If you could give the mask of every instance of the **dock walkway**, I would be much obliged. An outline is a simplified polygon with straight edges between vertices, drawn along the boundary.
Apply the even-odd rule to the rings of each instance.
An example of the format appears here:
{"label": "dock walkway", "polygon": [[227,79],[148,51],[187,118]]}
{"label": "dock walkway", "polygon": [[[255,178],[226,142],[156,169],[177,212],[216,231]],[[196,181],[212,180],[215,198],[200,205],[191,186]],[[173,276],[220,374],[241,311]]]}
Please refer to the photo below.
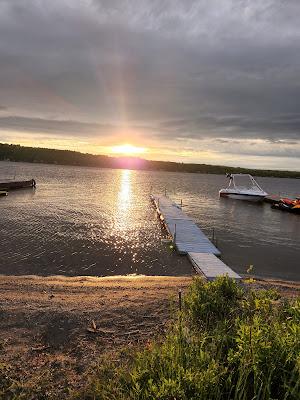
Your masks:
{"label": "dock walkway", "polygon": [[4,180],[0,181],[0,190],[10,190],[26,188],[32,188],[36,187],[36,181],[33,179],[29,179],[31,180],[18,180],[20,181],[12,180]]}
{"label": "dock walkway", "polygon": [[219,276],[227,275],[232,278],[237,279],[241,279],[241,277],[232,270],[225,264],[221,260],[216,257],[221,255],[220,251],[210,241],[202,231],[195,223],[193,219],[186,215],[179,206],[166,196],[151,195],[151,198],[161,219],[164,223],[172,239],[179,254],[187,255],[192,264],[197,272],[203,274],[208,280],[212,280]]}

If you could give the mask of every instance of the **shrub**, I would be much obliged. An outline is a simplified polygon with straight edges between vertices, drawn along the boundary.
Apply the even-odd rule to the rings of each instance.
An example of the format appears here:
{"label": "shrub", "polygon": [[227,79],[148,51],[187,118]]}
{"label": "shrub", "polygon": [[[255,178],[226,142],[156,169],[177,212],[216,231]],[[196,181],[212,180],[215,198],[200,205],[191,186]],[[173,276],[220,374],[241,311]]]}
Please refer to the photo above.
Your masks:
{"label": "shrub", "polygon": [[229,278],[223,278],[211,283],[205,283],[199,278],[194,280],[185,297],[183,311],[178,313],[167,335],[163,340],[155,342],[146,349],[136,352],[132,358],[117,366],[106,362],[102,363],[85,390],[79,397],[87,399],[121,399],[144,400],[148,399],[167,400],[225,399],[240,400],[266,400],[276,399],[295,400],[300,398],[300,300],[282,301],[275,291],[259,291],[247,290]]}

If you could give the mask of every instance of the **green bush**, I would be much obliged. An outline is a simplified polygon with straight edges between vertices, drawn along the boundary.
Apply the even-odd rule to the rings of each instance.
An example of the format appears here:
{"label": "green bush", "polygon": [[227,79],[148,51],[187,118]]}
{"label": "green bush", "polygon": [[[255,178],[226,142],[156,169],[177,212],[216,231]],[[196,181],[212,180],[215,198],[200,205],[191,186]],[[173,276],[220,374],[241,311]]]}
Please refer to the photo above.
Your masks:
{"label": "green bush", "polygon": [[167,335],[163,340],[155,342],[133,355],[132,359],[126,359],[117,365],[102,360],[83,394],[79,393],[78,398],[106,400],[123,399],[142,400],[147,399],[168,400],[225,399],[240,400],[289,399],[299,400],[300,394],[300,300],[282,300],[276,292],[247,290],[229,278],[221,278],[209,284],[196,277],[185,296],[183,310],[174,317],[174,321]]}

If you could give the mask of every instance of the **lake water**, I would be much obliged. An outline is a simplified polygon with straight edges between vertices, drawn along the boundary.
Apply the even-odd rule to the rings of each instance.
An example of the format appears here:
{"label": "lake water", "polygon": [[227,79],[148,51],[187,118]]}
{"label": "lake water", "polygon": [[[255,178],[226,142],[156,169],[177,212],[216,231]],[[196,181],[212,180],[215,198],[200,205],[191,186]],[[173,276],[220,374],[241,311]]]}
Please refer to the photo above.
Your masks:
{"label": "lake water", "polygon": [[[222,259],[237,272],[245,273],[249,265],[253,265],[252,273],[259,276],[300,280],[300,216],[273,210],[269,204],[259,204],[228,199],[219,199],[217,190],[228,185],[225,176],[195,174],[118,170],[34,164],[0,162],[0,177],[35,178],[37,182],[37,190],[27,189],[11,192],[8,196],[0,198],[0,274],[81,275],[109,275],[133,273],[153,275],[183,275],[191,273],[191,267],[186,258],[173,253],[167,245],[160,243],[165,235],[148,198],[152,187],[156,193],[163,193],[166,188],[170,197],[179,203],[182,198],[185,212],[193,218],[210,238],[214,228],[218,247],[222,253]],[[300,194],[300,179],[258,178],[258,182],[268,193],[295,196]]]}

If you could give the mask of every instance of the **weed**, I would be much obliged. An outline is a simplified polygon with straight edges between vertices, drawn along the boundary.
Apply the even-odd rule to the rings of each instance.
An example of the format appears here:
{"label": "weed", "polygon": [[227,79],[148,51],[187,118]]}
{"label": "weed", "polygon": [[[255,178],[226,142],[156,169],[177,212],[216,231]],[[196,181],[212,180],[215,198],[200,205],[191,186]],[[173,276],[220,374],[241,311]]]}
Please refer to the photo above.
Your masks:
{"label": "weed", "polygon": [[221,278],[211,283],[206,283],[196,277],[185,296],[183,309],[174,320],[164,340],[154,342],[144,350],[136,352],[132,358],[119,365],[104,362],[92,378],[84,393],[80,393],[80,398],[91,399],[118,399],[144,400],[148,399],[167,400],[202,400],[217,399],[246,400],[250,399],[263,400],[280,399],[291,400],[300,398],[300,300],[282,301],[276,291],[247,291],[234,281],[228,278]]}

